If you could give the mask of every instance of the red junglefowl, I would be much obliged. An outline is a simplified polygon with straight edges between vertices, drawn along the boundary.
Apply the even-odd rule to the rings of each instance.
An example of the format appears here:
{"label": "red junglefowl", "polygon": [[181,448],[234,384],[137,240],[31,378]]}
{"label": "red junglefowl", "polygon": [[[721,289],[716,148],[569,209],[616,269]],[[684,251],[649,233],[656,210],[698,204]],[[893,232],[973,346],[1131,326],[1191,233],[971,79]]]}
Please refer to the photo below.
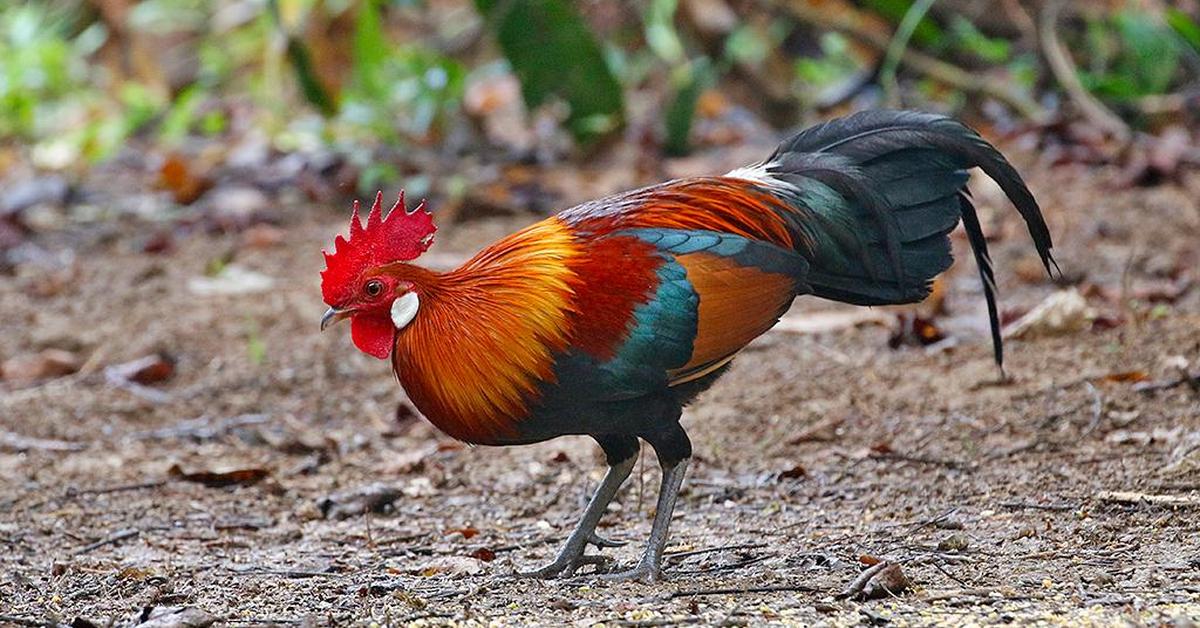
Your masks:
{"label": "red junglefowl", "polygon": [[409,263],[430,246],[435,228],[423,205],[406,212],[402,198],[385,218],[378,197],[363,227],[356,203],[348,238],[338,237],[321,278],[324,301],[329,305],[320,327],[348,317],[354,344],[365,353],[388,360],[412,402],[433,424],[455,439],[483,445],[520,445],[567,435],[587,435],[596,440],[608,458],[608,472],[556,560],[530,575],[546,578],[573,574],[581,565],[602,563],[585,548],[614,545],[594,533],[598,522],[633,467],[641,438],[655,448],[663,478],[649,541],[634,569],[602,577],[658,581],[672,513],[693,447],[680,421],[682,408],[726,372],[734,355],[777,322],[799,294],[867,306],[918,302],[928,295],[933,278],[952,264],[950,232],[963,223],[984,283],[997,362],[1002,361],[993,272],[980,224],[966,188],[968,170],[977,166],[997,182],[1023,217],[1047,272],[1051,269],[1051,238],[1039,207],[1017,172],[995,148],[963,124],[942,116],[911,112],[876,111],[858,114],[805,130],[782,143],[766,161],[719,176],[681,179],[588,202],[542,220],[487,247],[455,271],[439,273]]}

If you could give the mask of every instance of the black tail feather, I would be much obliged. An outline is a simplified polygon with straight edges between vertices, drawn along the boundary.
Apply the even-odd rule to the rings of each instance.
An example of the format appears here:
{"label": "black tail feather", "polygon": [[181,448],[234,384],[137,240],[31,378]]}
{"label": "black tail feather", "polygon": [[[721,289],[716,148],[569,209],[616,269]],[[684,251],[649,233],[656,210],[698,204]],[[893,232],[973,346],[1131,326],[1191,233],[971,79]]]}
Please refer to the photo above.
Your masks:
{"label": "black tail feather", "polygon": [[[951,263],[947,234],[962,220],[984,285],[996,362],[1003,367],[1003,358],[994,269],[978,216],[966,190],[967,170],[978,167],[998,184],[1023,218],[1046,272],[1052,274],[1058,267],[1051,253],[1052,239],[1038,203],[1012,164],[994,147],[968,126],[945,116],[907,111],[869,111],[829,122],[801,132],[782,143],[765,163],[768,174],[793,188],[779,193],[797,210],[797,220],[812,246],[809,282],[815,295],[865,305],[914,302],[926,297],[933,278]],[[878,268],[882,266],[895,281],[880,282]],[[819,193],[818,189],[835,191],[841,199]]]}

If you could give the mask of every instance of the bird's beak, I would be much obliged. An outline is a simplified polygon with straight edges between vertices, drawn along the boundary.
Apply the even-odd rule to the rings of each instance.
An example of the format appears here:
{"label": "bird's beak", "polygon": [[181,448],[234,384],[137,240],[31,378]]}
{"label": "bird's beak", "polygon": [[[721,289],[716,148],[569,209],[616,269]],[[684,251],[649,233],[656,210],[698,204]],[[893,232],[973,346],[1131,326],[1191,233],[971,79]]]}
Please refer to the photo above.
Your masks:
{"label": "bird's beak", "polygon": [[331,325],[343,319],[347,318],[352,314],[351,310],[332,308],[331,306],[323,315],[320,322],[320,328],[322,332]]}

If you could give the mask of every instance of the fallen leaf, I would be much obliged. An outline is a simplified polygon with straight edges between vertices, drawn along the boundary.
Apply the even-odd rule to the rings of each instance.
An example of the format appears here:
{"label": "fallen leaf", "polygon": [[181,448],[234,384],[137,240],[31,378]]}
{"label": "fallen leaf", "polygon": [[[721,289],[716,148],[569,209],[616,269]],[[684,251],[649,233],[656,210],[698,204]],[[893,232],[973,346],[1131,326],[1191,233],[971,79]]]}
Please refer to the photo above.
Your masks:
{"label": "fallen leaf", "polygon": [[479,530],[471,527],[464,527],[464,528],[449,530],[444,533],[444,536],[460,535],[465,539],[471,539],[479,534]]}
{"label": "fallen leaf", "polygon": [[417,573],[426,577],[441,575],[459,576],[466,575],[477,575],[484,570],[482,561],[466,556],[442,556],[431,561],[415,566],[409,573]]}
{"label": "fallen leaf", "polygon": [[781,472],[780,471],[778,478],[781,479],[799,479],[807,477],[807,470],[801,465],[797,464],[786,470]]}
{"label": "fallen leaf", "polygon": [[1140,382],[1150,380],[1150,375],[1144,371],[1137,370],[1130,371],[1111,373],[1100,378],[1100,381],[1112,383]]}
{"label": "fallen leaf", "polygon": [[867,325],[887,325],[891,319],[887,313],[877,310],[861,308],[850,310],[839,310],[799,313],[784,316],[773,329],[789,333],[804,334],[816,334],[827,333]]}
{"label": "fallen leaf", "polygon": [[23,354],[12,357],[0,364],[0,377],[11,382],[21,385],[33,383],[41,380],[65,376],[77,372],[82,365],[78,357],[73,352],[57,349],[46,349],[38,353]]}
{"label": "fallen leaf", "polygon": [[200,296],[253,294],[264,292],[273,287],[274,279],[266,275],[231,264],[223,267],[214,277],[194,277],[188,280],[188,290],[194,294]]}
{"label": "fallen leaf", "polygon": [[190,204],[196,200],[212,187],[212,181],[208,177],[198,173],[193,170],[183,156],[176,154],[171,154],[163,163],[159,171],[159,182],[161,186],[171,192],[174,199],[177,203],[184,205]]}
{"label": "fallen leaf", "polygon": [[125,380],[145,385],[163,382],[172,377],[175,371],[175,359],[168,354],[161,352],[118,365],[111,366],[112,372]]}
{"label": "fallen leaf", "polygon": [[207,628],[217,621],[217,617],[201,609],[190,607],[146,607],[135,616],[130,624],[130,628]]}
{"label": "fallen leaf", "polygon": [[932,320],[916,315],[902,315],[898,317],[899,325],[888,339],[888,347],[895,349],[904,346],[928,346],[945,340],[946,336]]}
{"label": "fallen leaf", "polygon": [[965,552],[969,547],[969,540],[965,535],[959,534],[952,534],[939,542],[937,547],[938,551],[960,553]]}
{"label": "fallen leaf", "polygon": [[484,547],[480,547],[470,553],[469,556],[483,562],[492,562],[496,557],[496,553],[491,549]]}
{"label": "fallen leaf", "polygon": [[1003,330],[1004,338],[1027,339],[1071,334],[1089,329],[1096,318],[1096,314],[1079,291],[1074,288],[1053,293],[1032,310]]}
{"label": "fallen leaf", "polygon": [[176,464],[170,467],[168,474],[171,478],[183,481],[199,483],[209,487],[246,486],[256,484],[270,475],[269,470],[262,468],[250,468],[219,472],[205,471],[188,473],[183,471],[180,465]]}
{"label": "fallen leaf", "polygon": [[860,600],[868,600],[894,596],[907,590],[911,587],[911,582],[903,572],[898,564],[882,561],[870,567],[862,572],[838,597],[843,599],[850,598]]}
{"label": "fallen leaf", "polygon": [[359,516],[365,513],[380,513],[387,512],[393,503],[403,495],[401,489],[393,485],[381,483],[375,483],[368,485],[336,493],[318,501],[318,508],[324,517],[330,519],[343,519]]}
{"label": "fallen leaf", "polygon": [[257,224],[249,227],[242,232],[241,239],[242,246],[254,249],[264,249],[276,246],[285,240],[286,233],[280,228],[265,224]]}

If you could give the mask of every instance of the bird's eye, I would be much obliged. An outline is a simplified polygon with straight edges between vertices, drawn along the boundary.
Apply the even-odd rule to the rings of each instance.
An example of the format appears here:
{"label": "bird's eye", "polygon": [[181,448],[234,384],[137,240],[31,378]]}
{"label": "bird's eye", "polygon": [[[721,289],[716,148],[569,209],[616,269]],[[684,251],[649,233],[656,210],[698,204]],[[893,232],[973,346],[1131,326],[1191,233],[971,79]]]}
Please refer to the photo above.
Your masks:
{"label": "bird's eye", "polygon": [[369,280],[364,286],[364,292],[371,297],[378,297],[382,292],[384,287],[382,282],[378,280]]}

